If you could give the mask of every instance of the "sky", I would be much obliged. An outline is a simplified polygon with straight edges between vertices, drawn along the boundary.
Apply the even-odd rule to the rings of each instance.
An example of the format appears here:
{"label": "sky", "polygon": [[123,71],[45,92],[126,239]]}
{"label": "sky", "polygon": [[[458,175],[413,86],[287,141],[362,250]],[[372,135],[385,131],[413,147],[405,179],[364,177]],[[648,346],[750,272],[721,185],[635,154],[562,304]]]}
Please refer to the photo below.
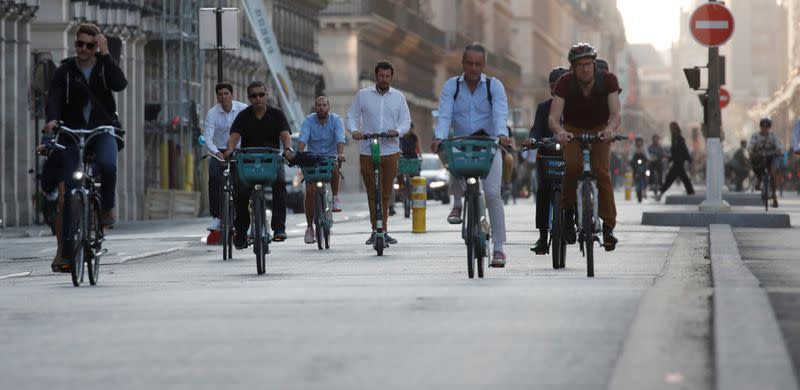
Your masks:
{"label": "sky", "polygon": [[680,28],[679,21],[681,7],[688,8],[691,0],[617,0],[617,7],[622,15],[627,37],[628,43],[652,43],[657,50],[668,49],[673,41],[677,41]]}

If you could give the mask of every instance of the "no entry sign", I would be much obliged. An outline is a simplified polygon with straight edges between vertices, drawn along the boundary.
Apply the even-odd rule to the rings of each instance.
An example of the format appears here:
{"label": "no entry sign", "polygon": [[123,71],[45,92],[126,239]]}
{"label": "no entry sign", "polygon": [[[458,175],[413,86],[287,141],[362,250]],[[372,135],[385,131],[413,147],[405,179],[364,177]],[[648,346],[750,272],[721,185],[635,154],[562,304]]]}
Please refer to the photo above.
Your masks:
{"label": "no entry sign", "polygon": [[723,5],[718,3],[711,2],[702,5],[695,9],[690,18],[690,28],[692,35],[697,42],[706,47],[715,47],[720,46],[729,40],[732,35],[734,28],[734,19],[730,10]]}
{"label": "no entry sign", "polygon": [[724,108],[729,104],[730,100],[730,95],[728,91],[724,88],[720,87],[719,91],[720,99],[719,97],[720,103],[720,108]]}

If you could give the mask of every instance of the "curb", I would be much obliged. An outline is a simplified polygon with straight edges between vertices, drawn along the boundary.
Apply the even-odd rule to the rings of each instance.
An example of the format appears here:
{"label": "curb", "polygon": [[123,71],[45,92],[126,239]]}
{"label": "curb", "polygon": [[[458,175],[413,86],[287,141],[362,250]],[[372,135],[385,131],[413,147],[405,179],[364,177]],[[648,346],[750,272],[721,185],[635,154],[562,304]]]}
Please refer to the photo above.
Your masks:
{"label": "curb", "polygon": [[713,296],[713,333],[714,355],[717,389],[798,389],[797,379],[779,326],[765,290],[760,285],[758,280],[743,262],[730,225],[712,223],[709,227],[709,241],[714,291]]}

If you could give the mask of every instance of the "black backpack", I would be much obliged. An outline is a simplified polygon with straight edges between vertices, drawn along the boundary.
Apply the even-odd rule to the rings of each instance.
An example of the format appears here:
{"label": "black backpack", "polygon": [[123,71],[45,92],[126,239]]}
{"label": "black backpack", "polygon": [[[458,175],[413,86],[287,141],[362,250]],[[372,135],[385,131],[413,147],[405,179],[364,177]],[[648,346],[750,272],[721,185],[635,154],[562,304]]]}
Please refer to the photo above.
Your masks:
{"label": "black backpack", "polygon": [[[601,74],[602,70],[595,69],[594,77],[595,81],[592,92],[592,95],[595,101],[603,104],[603,108],[608,106],[608,94],[604,93],[605,89],[605,80]],[[579,88],[574,72],[570,75],[569,96],[580,96],[581,92]]]}

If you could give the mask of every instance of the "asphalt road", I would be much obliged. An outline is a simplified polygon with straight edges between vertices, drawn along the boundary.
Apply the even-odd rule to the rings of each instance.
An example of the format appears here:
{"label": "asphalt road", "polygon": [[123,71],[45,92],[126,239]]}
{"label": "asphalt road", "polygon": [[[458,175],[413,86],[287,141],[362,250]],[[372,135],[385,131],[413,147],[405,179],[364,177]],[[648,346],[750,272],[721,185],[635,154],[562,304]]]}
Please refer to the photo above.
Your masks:
{"label": "asphalt road", "polygon": [[[302,216],[289,216],[290,240],[272,245],[265,276],[257,276],[252,251],[236,251],[232,261],[222,262],[219,247],[206,246],[199,242],[205,221],[151,222],[122,226],[108,237],[109,256],[98,286],[72,287],[68,275],[48,273],[52,238],[8,238],[0,240],[0,276],[31,272],[29,276],[0,279],[0,345],[4,362],[0,366],[3,388],[258,388],[338,389],[411,388],[595,389],[608,387],[613,378],[639,378],[639,367],[617,363],[652,357],[651,345],[629,340],[638,328],[636,318],[645,293],[660,294],[661,289],[652,289],[659,275],[663,275],[679,229],[637,225],[644,206],[620,200],[619,248],[613,253],[596,251],[596,278],[589,279],[577,248],[569,248],[566,269],[554,271],[547,256],[534,256],[528,249],[535,237],[532,231],[533,207],[529,199],[507,207],[509,262],[505,269],[489,269],[484,280],[466,278],[465,249],[457,228],[443,222],[448,208],[437,203],[428,208],[428,233],[412,235],[410,221],[395,217],[389,221],[390,233],[400,241],[379,257],[365,244],[369,223],[355,205],[343,214],[350,219],[334,225],[331,250],[321,251],[302,242]],[[675,367],[657,367],[658,381],[683,388],[710,388],[710,375],[675,375]],[[694,350],[707,350],[703,340],[676,335]],[[688,312],[686,321],[707,321],[707,312]],[[696,357],[701,371],[711,366],[702,354]],[[695,272],[678,278],[704,278],[708,275]],[[164,254],[137,258],[152,251]],[[683,304],[664,300],[668,306]]]}

